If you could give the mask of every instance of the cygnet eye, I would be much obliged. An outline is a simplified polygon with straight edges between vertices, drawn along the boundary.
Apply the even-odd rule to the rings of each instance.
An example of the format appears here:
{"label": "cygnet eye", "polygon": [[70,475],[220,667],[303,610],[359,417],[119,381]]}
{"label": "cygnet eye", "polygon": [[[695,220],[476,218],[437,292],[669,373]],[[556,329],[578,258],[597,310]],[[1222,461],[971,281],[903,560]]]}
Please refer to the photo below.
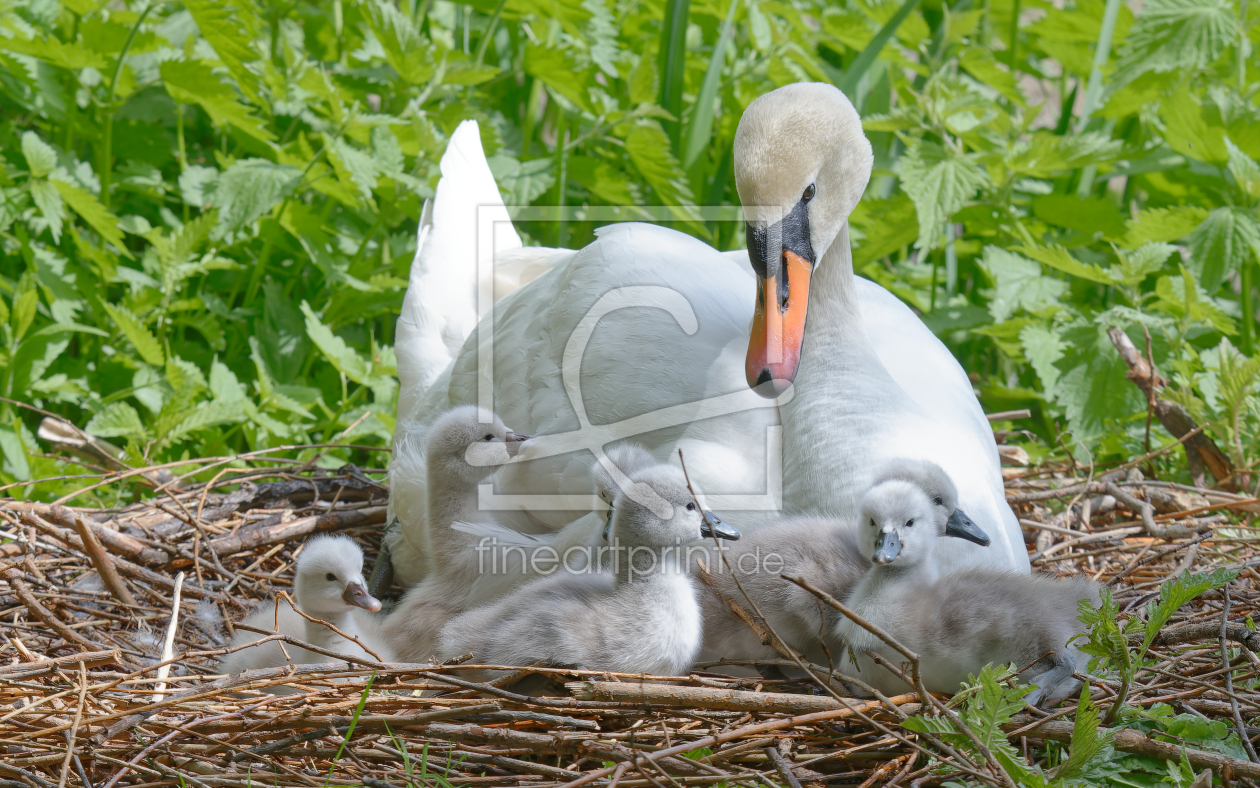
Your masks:
{"label": "cygnet eye", "polygon": [[326,580],[332,582],[337,580],[336,574],[330,572],[326,574]]}
{"label": "cygnet eye", "polygon": [[493,441],[494,439],[494,435],[492,434],[486,434],[484,437],[484,441]]}
{"label": "cygnet eye", "polygon": [[936,497],[933,501],[935,505],[942,506],[943,506],[943,501],[941,497]]}
{"label": "cygnet eye", "polygon": [[695,511],[696,507],[694,503],[687,503],[685,507],[687,511]]}
{"label": "cygnet eye", "polygon": [[801,201],[804,202],[808,202],[815,196],[816,190],[815,184],[811,184],[804,190]]}
{"label": "cygnet eye", "polygon": [[906,522],[906,526],[908,527],[912,527],[914,525],[914,521],[915,520],[911,519]]}
{"label": "cygnet eye", "polygon": [[875,520],[872,518],[870,520],[870,525],[873,527],[877,527],[876,524]]}

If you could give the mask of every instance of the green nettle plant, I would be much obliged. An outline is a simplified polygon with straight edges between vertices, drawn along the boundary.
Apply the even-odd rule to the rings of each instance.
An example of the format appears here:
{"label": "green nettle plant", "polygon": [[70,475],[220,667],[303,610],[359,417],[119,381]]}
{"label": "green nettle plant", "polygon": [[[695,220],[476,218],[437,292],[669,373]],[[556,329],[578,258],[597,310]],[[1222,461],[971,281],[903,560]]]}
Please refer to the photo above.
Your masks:
{"label": "green nettle plant", "polygon": [[[333,441],[384,446],[392,432],[396,395],[392,329],[415,248],[415,224],[436,183],[445,141],[461,119],[475,118],[504,198],[516,206],[669,206],[672,226],[728,250],[743,244],[739,223],[707,221],[689,205],[737,205],[729,150],[740,114],[755,97],[791,81],[827,81],[842,87],[858,107],[876,152],[875,176],[852,221],[856,268],[916,308],[974,374],[987,408],[1033,407],[1036,459],[1062,445],[1101,461],[1143,449],[1146,405],[1107,338],[1108,327],[1124,327],[1171,382],[1166,395],[1185,405],[1239,466],[1250,466],[1260,426],[1255,395],[1255,272],[1260,244],[1260,118],[1255,26],[1245,0],[1147,0],[1137,15],[1121,0],[888,0],[321,0],[0,0],[0,396],[53,412],[120,447],[128,464],[158,463]],[[0,401],[0,483],[10,495],[48,499],[80,485],[86,469],[49,456],[33,434],[41,415]],[[575,247],[590,242],[597,223],[580,218],[521,223],[529,243]],[[380,460],[356,449],[295,449],[290,456],[326,465]],[[1171,452],[1163,470],[1184,474]]]}

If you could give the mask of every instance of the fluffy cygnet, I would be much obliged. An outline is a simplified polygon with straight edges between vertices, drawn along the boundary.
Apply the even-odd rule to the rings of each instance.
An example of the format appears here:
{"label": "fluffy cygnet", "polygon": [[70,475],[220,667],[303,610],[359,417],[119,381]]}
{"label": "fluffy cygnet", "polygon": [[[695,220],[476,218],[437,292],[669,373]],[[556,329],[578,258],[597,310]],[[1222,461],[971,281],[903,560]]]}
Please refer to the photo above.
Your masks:
{"label": "fluffy cygnet", "polygon": [[[956,692],[961,683],[990,663],[1029,666],[1019,678],[1038,687],[1027,699],[1037,705],[1054,705],[1078,689],[1080,684],[1072,676],[1080,652],[1068,643],[1085,628],[1078,621],[1078,604],[1082,599],[1098,605],[1098,586],[1083,578],[1062,579],[977,567],[951,571],[936,560],[936,547],[942,537],[956,537],[987,545],[989,539],[966,517],[946,515],[933,501],[933,483],[907,479],[907,474],[882,473],[863,499],[859,541],[875,565],[850,594],[847,605],[869,622],[879,626],[920,657],[920,673],[928,691]],[[836,627],[837,635],[853,647],[861,679],[885,692],[905,691],[904,683],[861,652],[864,648],[877,652],[896,665],[904,658],[865,629],[846,618]],[[939,468],[928,475],[948,483],[948,477]]]}
{"label": "fluffy cygnet", "polygon": [[560,566],[553,574],[533,580],[513,594],[455,618],[441,631],[439,655],[448,658],[470,652],[479,663],[522,666],[547,665],[611,671],[673,675],[689,669],[701,645],[700,612],[692,582],[685,569],[687,545],[714,534],[724,539],[737,539],[739,533],[711,515],[707,523],[688,491],[680,468],[659,465],[638,470],[629,477],[633,484],[615,494],[608,552],[611,570],[589,567],[573,573]]}
{"label": "fluffy cygnet", "polygon": [[[347,536],[316,536],[305,544],[297,561],[294,594],[298,607],[309,616],[329,623],[347,634],[358,638],[386,661],[392,661],[392,655],[381,637],[377,620],[372,614],[381,610],[381,603],[368,593],[363,573],[363,554],[359,546]],[[358,644],[339,635],[326,626],[309,621],[299,615],[285,601],[266,603],[242,622],[248,625],[268,632],[277,627],[278,631],[340,654],[374,658]],[[288,663],[278,642],[273,641],[228,654],[219,665],[224,673],[236,673],[257,668],[281,666]],[[315,663],[331,661],[331,657],[286,645],[294,663]],[[232,640],[232,647],[260,639],[263,635],[245,630],[238,630]]]}
{"label": "fluffy cygnet", "polygon": [[452,522],[498,524],[493,512],[480,510],[477,501],[477,487],[514,456],[521,443],[529,437],[510,431],[495,414],[474,406],[461,406],[448,411],[434,423],[427,436],[428,511],[422,547],[428,566],[423,580],[410,589],[382,625],[384,634],[394,652],[404,661],[421,662],[433,655],[438,632],[445,623],[464,609],[471,589],[479,574],[479,556],[474,549],[480,537],[451,527]]}

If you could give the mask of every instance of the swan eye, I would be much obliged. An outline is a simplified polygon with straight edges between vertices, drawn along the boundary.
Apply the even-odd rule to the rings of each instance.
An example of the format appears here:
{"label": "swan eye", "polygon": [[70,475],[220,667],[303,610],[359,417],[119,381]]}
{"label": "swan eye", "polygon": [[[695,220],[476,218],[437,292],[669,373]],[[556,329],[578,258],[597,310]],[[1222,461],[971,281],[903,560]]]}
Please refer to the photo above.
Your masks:
{"label": "swan eye", "polygon": [[816,189],[815,184],[811,183],[804,191],[802,197],[802,202],[809,202],[815,195]]}
{"label": "swan eye", "polygon": [[875,520],[871,517],[870,522],[871,527],[877,527]]}
{"label": "swan eye", "polygon": [[330,572],[325,574],[326,580],[332,582],[337,580],[336,574]]}
{"label": "swan eye", "polygon": [[933,503],[938,506],[943,506],[943,502],[942,498],[938,497],[935,497]]}
{"label": "swan eye", "polygon": [[694,503],[687,503],[685,507],[687,511],[695,511],[696,507]]}
{"label": "swan eye", "polygon": [[484,437],[484,441],[490,442],[489,441],[494,441],[494,435],[492,434],[486,434]]}
{"label": "swan eye", "polygon": [[911,519],[906,522],[906,526],[909,527],[913,527],[914,523],[914,521],[915,520]]}

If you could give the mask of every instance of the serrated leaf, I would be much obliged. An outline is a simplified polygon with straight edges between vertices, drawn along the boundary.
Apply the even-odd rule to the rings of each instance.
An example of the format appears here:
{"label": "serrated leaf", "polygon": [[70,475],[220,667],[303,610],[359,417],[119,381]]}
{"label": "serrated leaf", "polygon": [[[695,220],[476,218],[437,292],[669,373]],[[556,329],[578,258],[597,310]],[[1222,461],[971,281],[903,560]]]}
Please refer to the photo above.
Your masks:
{"label": "serrated leaf", "polygon": [[264,215],[295,190],[301,178],[301,171],[294,167],[278,164],[262,159],[241,159],[219,174],[210,203],[219,209],[218,232],[233,232]]}
{"label": "serrated leaf", "polygon": [[1190,256],[1188,266],[1204,289],[1209,295],[1215,293],[1228,274],[1236,269],[1251,255],[1260,255],[1260,224],[1250,212],[1238,208],[1222,207],[1211,212],[1187,240]]}
{"label": "serrated leaf", "polygon": [[1113,140],[1101,133],[1090,133],[1074,135],[1057,135],[1049,131],[1039,130],[1028,139],[1013,145],[1005,163],[1014,173],[1040,178],[1048,177],[1060,172],[1086,166],[1107,163],[1119,157],[1123,149],[1123,141]]}
{"label": "serrated leaf", "polygon": [[12,316],[12,325],[16,339],[20,340],[26,333],[35,318],[39,301],[38,291],[34,289],[25,292],[15,300]]}
{"label": "serrated leaf", "polygon": [[181,197],[186,204],[198,208],[203,208],[209,205],[210,197],[217,182],[219,171],[215,168],[196,165],[191,165],[179,175],[178,181]]}
{"label": "serrated leaf", "polygon": [[339,176],[344,181],[355,186],[362,200],[370,201],[377,182],[378,167],[371,155],[350,145],[341,137],[332,141],[328,151],[328,156]]}
{"label": "serrated leaf", "polygon": [[1071,275],[1105,284],[1113,284],[1114,280],[1105,270],[1096,265],[1083,263],[1075,259],[1064,247],[1057,245],[1047,247],[1037,245],[1031,246],[1025,245],[1017,248],[1029,257]]}
{"label": "serrated leaf", "polygon": [[1042,382],[1043,390],[1047,399],[1053,400],[1055,387],[1061,372],[1055,365],[1064,356],[1065,347],[1059,332],[1047,326],[1031,324],[1021,329],[1019,337],[1025,356]]}
{"label": "serrated leaf", "polygon": [[942,234],[949,218],[966,204],[978,190],[988,182],[987,174],[977,161],[964,155],[950,153],[935,143],[923,142],[910,148],[900,159],[899,166],[902,187],[915,204],[920,230],[915,247],[924,250],[933,248]]}
{"label": "serrated leaf", "polygon": [[995,322],[1002,323],[1020,309],[1035,312],[1060,306],[1059,299],[1067,289],[1067,284],[1061,280],[1043,275],[1041,267],[1038,263],[995,246],[986,246],[983,251],[982,265],[995,281],[996,292],[989,304],[989,310]]}
{"label": "serrated leaf", "polygon": [[252,137],[264,142],[272,142],[275,138],[258,118],[251,115],[248,108],[237,101],[234,92],[215,75],[208,64],[199,60],[171,60],[161,63],[160,71],[166,92],[177,102],[201,105],[216,123],[231,125]]}
{"label": "serrated leaf", "polygon": [[1026,101],[1015,77],[1010,70],[1001,68],[990,50],[979,47],[965,47],[959,55],[959,66],[974,78],[1020,107],[1026,106]]}
{"label": "serrated leaf", "polygon": [[1090,196],[1084,198],[1073,195],[1052,194],[1034,197],[1031,204],[1034,215],[1050,224],[1088,234],[1101,233],[1108,238],[1121,238],[1125,232],[1125,221],[1114,201],[1105,197]]}
{"label": "serrated leaf", "polygon": [[64,43],[53,37],[26,39],[0,36],[0,51],[7,51],[35,58],[55,66],[76,71],[86,68],[104,69],[106,65],[105,58],[88,48]]}
{"label": "serrated leaf", "polygon": [[590,81],[590,69],[581,67],[571,51],[557,47],[537,46],[531,43],[526,45],[525,58],[525,72],[539,80],[556,93],[570,101],[586,112],[594,112],[586,86]]}
{"label": "serrated leaf", "polygon": [[66,204],[106,241],[115,247],[125,256],[130,257],[130,253],[126,250],[118,218],[100,203],[92,193],[87,190],[60,180],[51,180],[52,184]]}
{"label": "serrated leaf", "polygon": [[635,125],[626,137],[626,152],[642,178],[664,204],[673,205],[690,204],[693,200],[692,194],[686,183],[679,163],[672,153],[669,139],[658,123]]}
{"label": "serrated leaf", "polygon": [[318,316],[304,299],[301,304],[301,310],[305,316],[305,323],[308,336],[337,370],[346,375],[349,379],[361,384],[368,383],[370,369],[368,363],[330,329],[321,322]]}
{"label": "serrated leaf", "polygon": [[55,150],[41,139],[35,131],[27,131],[22,134],[21,143],[22,152],[32,176],[36,178],[41,178],[49,174],[57,165],[57,158]]}
{"label": "serrated leaf", "polygon": [[1123,243],[1126,248],[1135,248],[1145,243],[1154,242],[1167,242],[1179,240],[1188,235],[1205,220],[1209,212],[1197,206],[1177,206],[1168,208],[1148,208],[1143,210],[1134,218],[1126,222],[1127,229]]}
{"label": "serrated leaf", "polygon": [[1237,13],[1229,0],[1146,0],[1129,34],[1124,52],[1117,65],[1116,81],[1122,84],[1147,71],[1164,72],[1202,68],[1213,62],[1225,48],[1236,40],[1238,33]]}
{"label": "serrated leaf", "polygon": [[1228,155],[1228,168],[1242,192],[1252,199],[1260,198],[1260,165],[1237,146],[1228,137],[1224,140]]}
{"label": "serrated leaf", "polygon": [[131,311],[121,304],[117,305],[102,303],[103,307],[124,336],[129,340],[144,361],[155,366],[164,366],[164,355],[162,347],[144,325]]}
{"label": "serrated leaf", "polygon": [[868,197],[859,202],[850,217],[853,226],[861,230],[865,236],[860,243],[854,243],[853,264],[858,267],[891,254],[900,249],[913,243],[919,235],[918,219],[913,202],[904,194],[899,193],[887,199]]}
{"label": "serrated leaf", "polygon": [[249,28],[258,25],[249,2],[235,3],[224,0],[184,0],[183,6],[192,14],[203,37],[212,47],[234,77],[236,85],[249,100],[256,104],[262,104],[255,85],[257,79],[245,66],[259,58]]}
{"label": "serrated leaf", "polygon": [[52,234],[55,243],[59,243],[65,216],[65,206],[58,191],[48,180],[30,180],[28,186],[31,197]]}
{"label": "serrated leaf", "polygon": [[1147,603],[1142,651],[1146,650],[1164,625],[1180,607],[1206,591],[1223,586],[1233,581],[1239,574],[1239,568],[1222,568],[1211,572],[1192,575],[1183,571],[1172,583],[1166,582],[1160,585],[1158,600]]}
{"label": "serrated leaf", "polygon": [[1121,252],[1121,265],[1110,269],[1111,276],[1118,281],[1131,285],[1137,285],[1148,276],[1162,270],[1164,263],[1178,250],[1174,246],[1163,243],[1148,243],[1130,252]]}
{"label": "serrated leaf", "polygon": [[1165,124],[1164,139],[1174,151],[1200,161],[1215,164],[1224,164],[1228,159],[1228,152],[1225,143],[1226,130],[1184,85],[1160,101],[1160,117]]}
{"label": "serrated leaf", "polygon": [[85,431],[92,435],[102,438],[125,437],[142,437],[146,431],[137,411],[129,404],[125,402],[115,402],[108,405],[92,417],[85,427]]}

